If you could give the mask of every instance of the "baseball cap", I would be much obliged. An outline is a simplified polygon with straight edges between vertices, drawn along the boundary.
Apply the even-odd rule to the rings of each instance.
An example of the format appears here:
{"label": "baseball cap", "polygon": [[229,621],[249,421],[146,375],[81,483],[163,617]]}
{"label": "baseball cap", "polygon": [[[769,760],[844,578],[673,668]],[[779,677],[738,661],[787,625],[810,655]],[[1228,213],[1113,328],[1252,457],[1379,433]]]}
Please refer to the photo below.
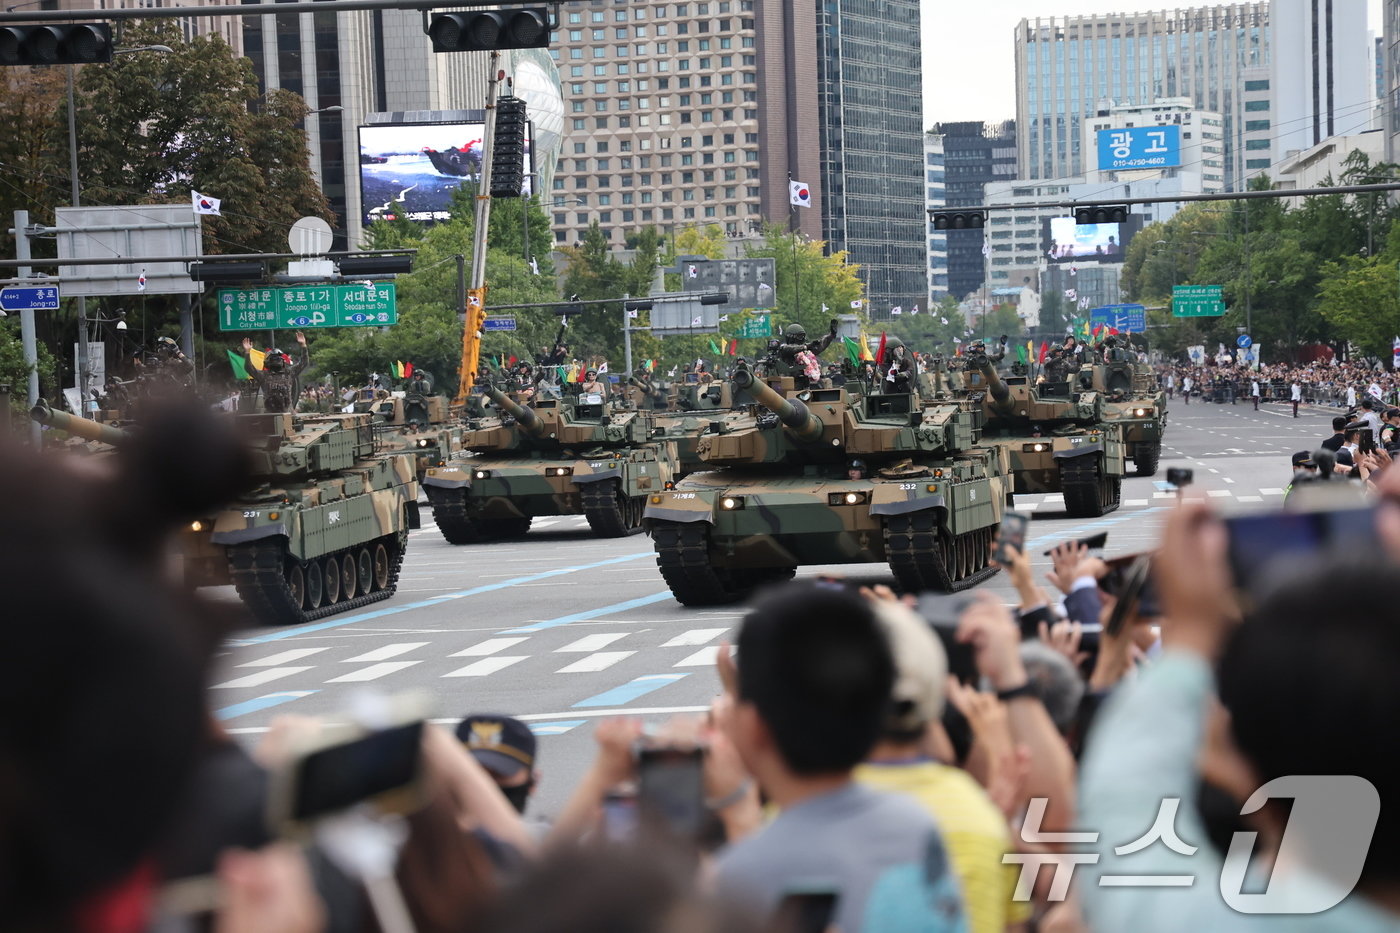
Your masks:
{"label": "baseball cap", "polygon": [[903,732],[914,731],[941,718],[944,703],[948,667],[946,654],[941,643],[925,621],[903,604],[890,601],[877,601],[875,605],[875,613],[886,633],[895,663],[896,675],[891,697],[893,702],[885,718],[886,731]]}
{"label": "baseball cap", "polygon": [[457,726],[456,735],[482,766],[495,775],[506,777],[516,774],[522,767],[533,769],[535,764],[537,743],[536,737],[526,724],[511,717],[493,714],[468,715]]}

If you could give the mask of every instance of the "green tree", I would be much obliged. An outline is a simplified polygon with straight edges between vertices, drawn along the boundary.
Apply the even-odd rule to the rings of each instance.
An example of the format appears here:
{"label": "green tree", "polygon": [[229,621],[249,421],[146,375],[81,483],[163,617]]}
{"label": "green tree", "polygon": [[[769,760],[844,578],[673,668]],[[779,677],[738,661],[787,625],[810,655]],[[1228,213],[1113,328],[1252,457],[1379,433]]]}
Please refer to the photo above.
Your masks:
{"label": "green tree", "polygon": [[1396,275],[1400,265],[1400,221],[1391,226],[1384,252],[1374,257],[1347,256],[1323,265],[1318,289],[1320,313],[1341,339],[1353,344],[1365,355],[1390,361],[1393,338],[1400,334],[1400,278]]}
{"label": "green tree", "polygon": [[[18,430],[29,423],[27,412],[27,385],[31,367],[23,358],[19,319],[16,315],[0,319],[0,382],[10,385],[11,416]],[[40,343],[37,348],[41,390],[56,385],[57,366],[53,355],[45,345]]]}
{"label": "green tree", "polygon": [[799,233],[791,233],[776,225],[765,227],[763,245],[748,249],[749,258],[773,258],[776,271],[773,306],[778,323],[801,323],[811,335],[825,332],[832,317],[853,312],[853,304],[863,299],[864,287],[858,276],[859,266],[849,262],[848,254],[844,251],[826,254],[824,242],[809,239]]}

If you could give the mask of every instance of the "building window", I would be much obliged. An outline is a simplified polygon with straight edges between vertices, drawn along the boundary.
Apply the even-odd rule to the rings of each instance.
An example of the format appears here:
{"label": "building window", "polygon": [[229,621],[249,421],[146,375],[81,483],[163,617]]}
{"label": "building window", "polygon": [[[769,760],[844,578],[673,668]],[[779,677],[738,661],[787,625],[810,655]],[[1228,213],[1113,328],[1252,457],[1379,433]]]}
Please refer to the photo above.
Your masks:
{"label": "building window", "polygon": [[1251,132],[1266,131],[1271,129],[1271,120],[1251,120],[1246,122],[1245,127],[1246,132]]}
{"label": "building window", "polygon": [[[1267,159],[1251,159],[1246,161],[1246,167],[1249,169],[1268,169],[1272,163]],[[1210,178],[1211,176],[1208,175],[1204,177]]]}
{"label": "building window", "polygon": [[1246,101],[1244,109],[1248,112],[1266,112],[1271,110],[1270,101],[1266,100],[1256,100],[1252,101]]}
{"label": "building window", "polygon": [[1270,140],[1264,139],[1252,139],[1246,141],[1246,149],[1252,151],[1268,150],[1271,145]]}
{"label": "building window", "polygon": [[1246,80],[1244,88],[1245,92],[1265,91],[1270,89],[1270,82],[1266,79],[1261,80]]}

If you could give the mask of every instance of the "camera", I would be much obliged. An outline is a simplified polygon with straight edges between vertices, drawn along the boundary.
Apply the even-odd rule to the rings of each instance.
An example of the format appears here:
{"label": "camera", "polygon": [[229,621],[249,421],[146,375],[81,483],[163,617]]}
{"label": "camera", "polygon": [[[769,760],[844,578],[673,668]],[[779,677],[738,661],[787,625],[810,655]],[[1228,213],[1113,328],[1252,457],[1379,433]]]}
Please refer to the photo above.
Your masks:
{"label": "camera", "polygon": [[1194,476],[1193,470],[1188,468],[1174,467],[1169,467],[1166,472],[1166,483],[1180,489],[1192,484]]}

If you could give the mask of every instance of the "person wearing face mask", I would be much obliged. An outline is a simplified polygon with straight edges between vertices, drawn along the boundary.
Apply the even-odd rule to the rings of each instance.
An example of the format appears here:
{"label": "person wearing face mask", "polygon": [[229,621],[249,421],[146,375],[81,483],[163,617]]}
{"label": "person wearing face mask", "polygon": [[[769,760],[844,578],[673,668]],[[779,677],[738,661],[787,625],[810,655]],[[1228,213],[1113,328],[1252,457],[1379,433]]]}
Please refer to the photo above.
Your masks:
{"label": "person wearing face mask", "polygon": [[[530,797],[538,785],[539,773],[536,768],[537,740],[530,728],[520,720],[498,714],[473,714],[464,718],[456,728],[457,738],[492,777],[503,794],[519,813],[524,814]],[[541,838],[548,826],[527,821],[527,828]]]}

